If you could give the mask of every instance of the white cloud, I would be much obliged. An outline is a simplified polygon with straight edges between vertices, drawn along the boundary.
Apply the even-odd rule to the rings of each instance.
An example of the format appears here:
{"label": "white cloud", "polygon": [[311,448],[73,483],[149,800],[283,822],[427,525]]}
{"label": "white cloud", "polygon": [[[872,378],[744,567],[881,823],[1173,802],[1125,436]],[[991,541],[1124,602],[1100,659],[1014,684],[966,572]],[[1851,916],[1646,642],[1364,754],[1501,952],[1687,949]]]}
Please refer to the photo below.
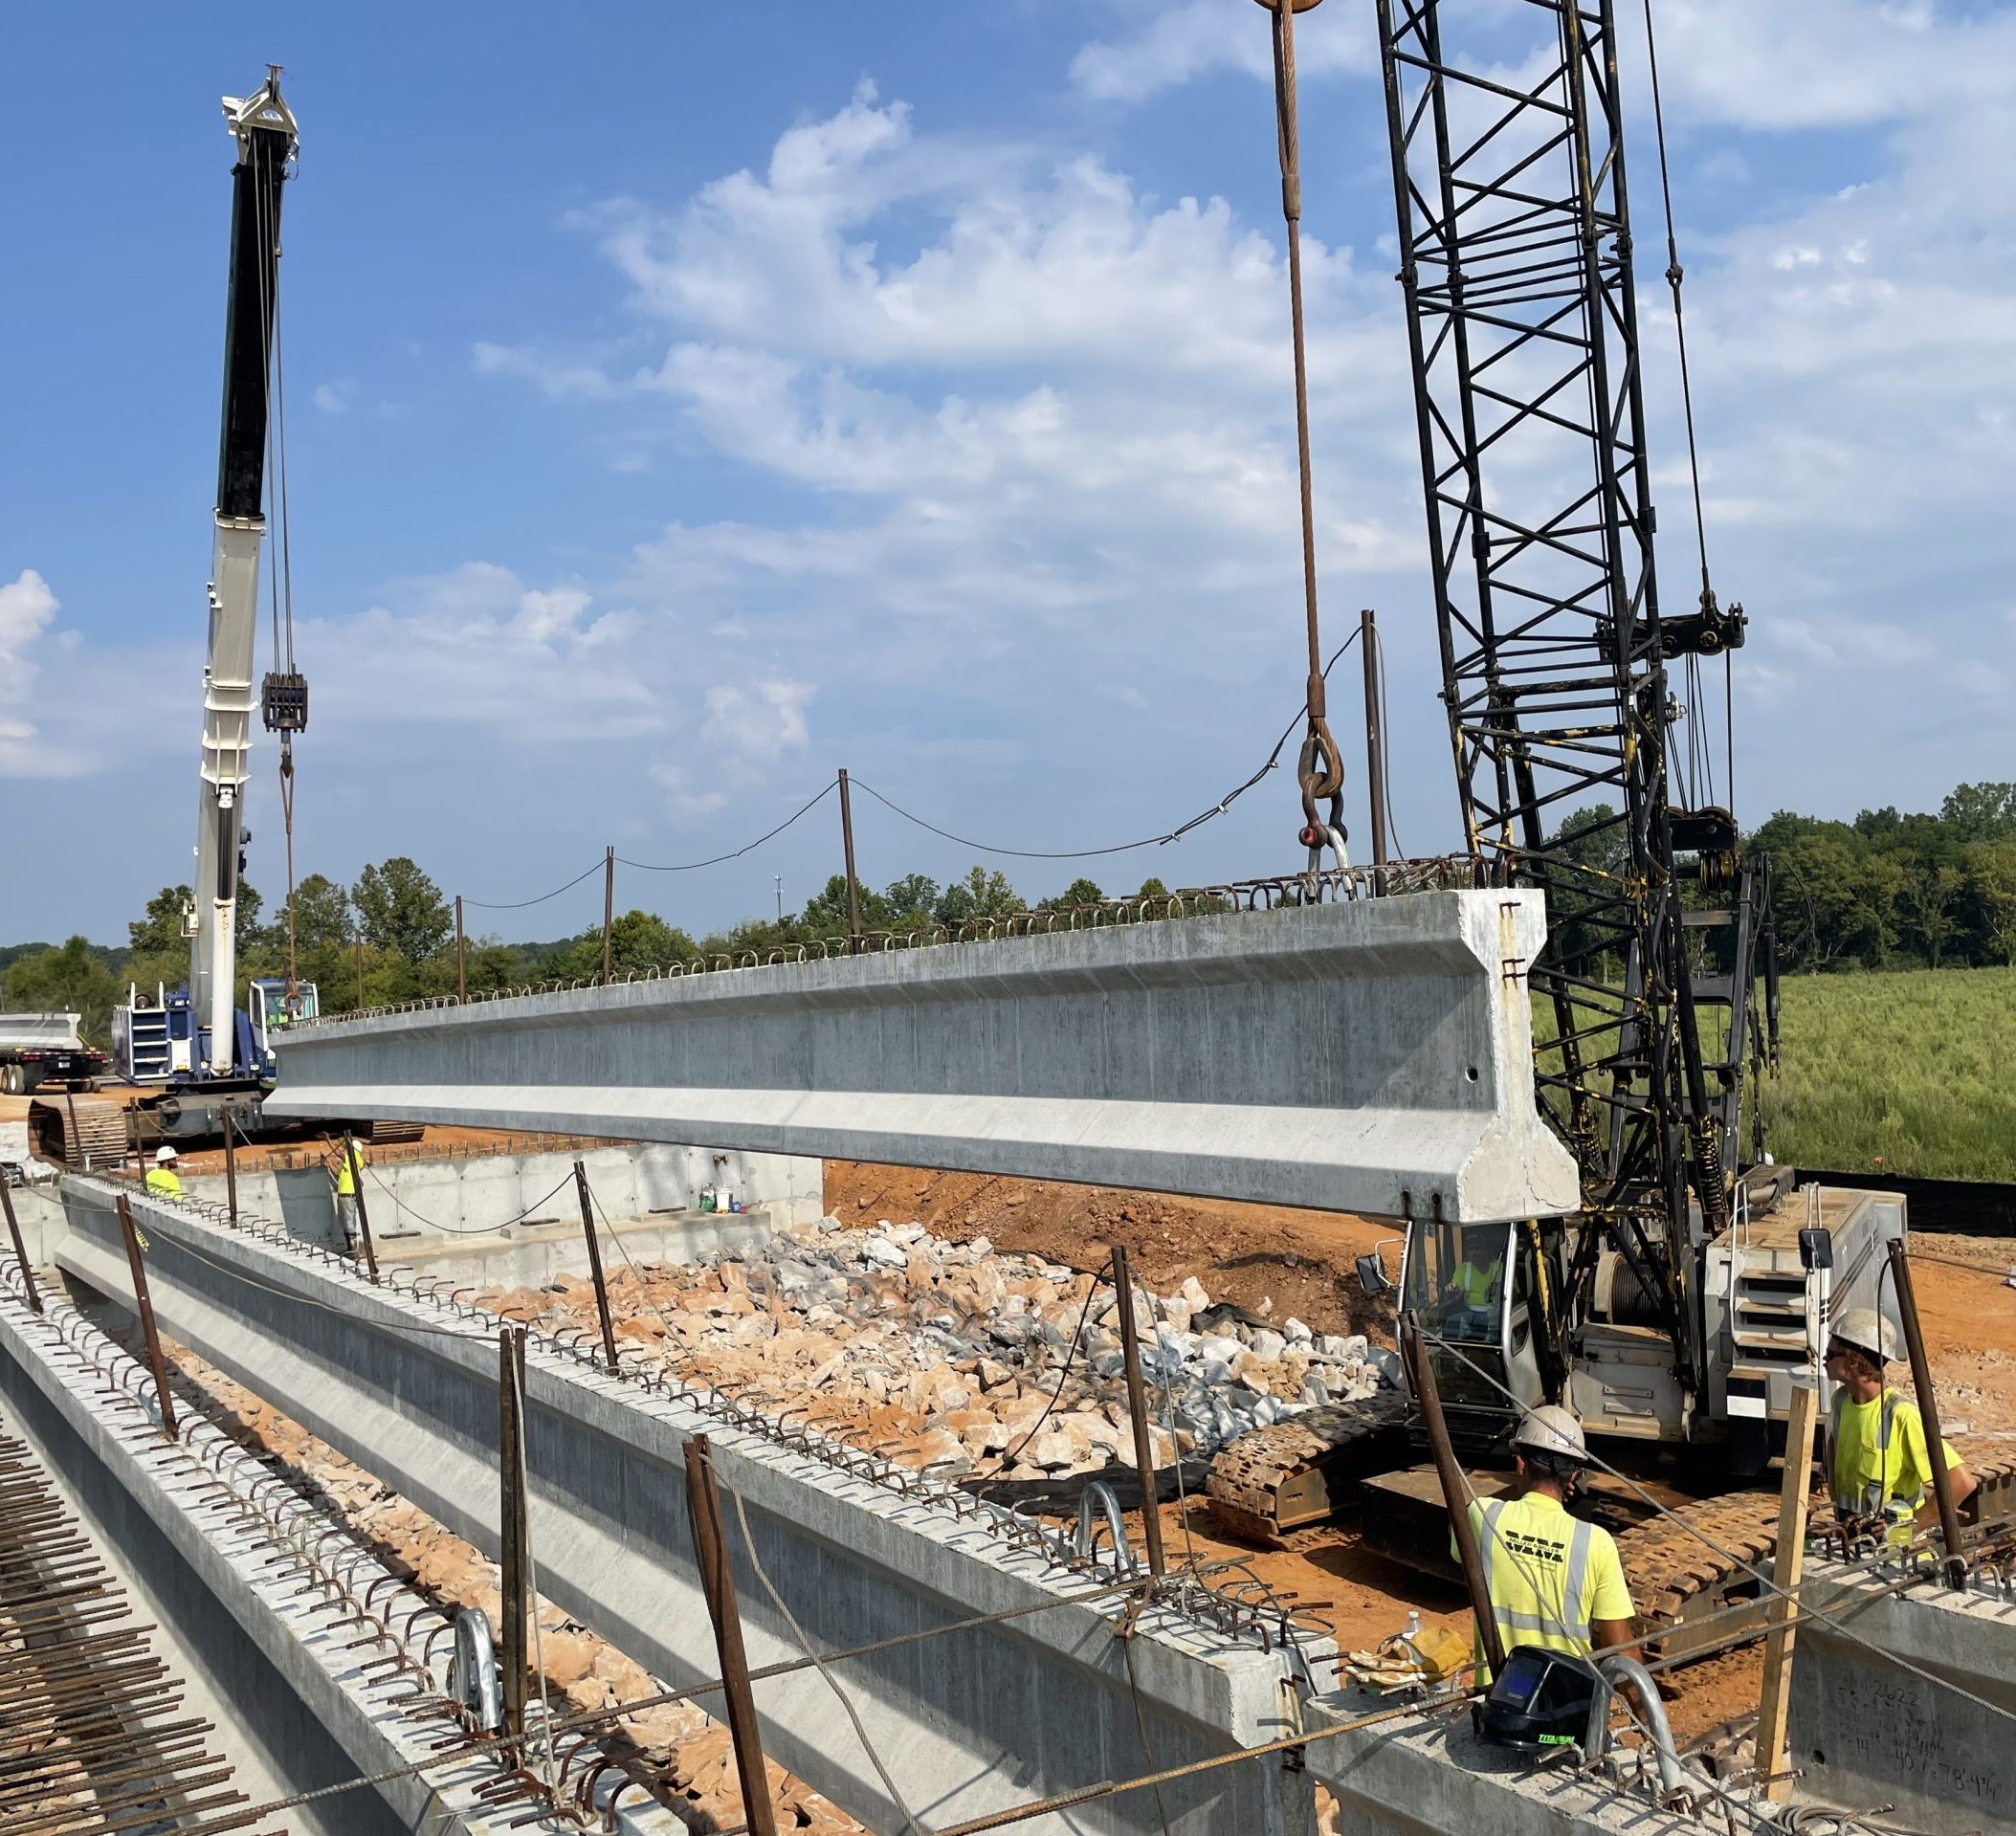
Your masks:
{"label": "white cloud", "polygon": [[[665,206],[631,199],[574,217],[631,285],[639,320],[670,334],[662,361],[633,373],[622,411],[626,424],[670,406],[703,448],[826,502],[809,512],[672,526],[637,548],[609,590],[642,612],[700,629],[732,681],[809,679],[845,688],[844,703],[907,756],[945,716],[915,691],[931,683],[997,710],[1024,697],[1050,718],[1059,699],[1142,709],[1149,678],[1248,683],[1279,661],[1297,684],[1296,508],[1285,277],[1279,244],[1219,199],[1158,201],[1097,158],[1050,156],[923,131],[907,108],[863,87],[834,115],[788,128],[764,162]],[[1319,549],[1328,583],[1347,596],[1413,557],[1418,518],[1395,288],[1312,236],[1305,262],[1318,438]],[[660,763],[654,775],[689,819],[715,812],[735,762],[704,743]],[[729,703],[773,747],[798,731],[788,707]],[[999,757],[1009,742],[989,738],[974,756]],[[492,374],[526,373],[492,355]]]}
{"label": "white cloud", "polygon": [[588,362],[556,361],[526,349],[479,341],[472,348],[472,364],[477,376],[512,376],[531,383],[549,399],[559,401],[605,400],[616,392],[614,384],[599,367]]}
{"label": "white cloud", "polygon": [[[1090,42],[1075,55],[1071,67],[1072,81],[1082,93],[1097,100],[1136,102],[1221,68],[1272,79],[1272,20],[1258,6],[1224,4],[1224,0],[1185,0],[1176,5],[1131,6],[1125,10],[1131,28],[1116,38]],[[1376,69],[1378,48],[1370,5],[1329,8],[1296,19],[1296,70],[1305,77]]]}
{"label": "white cloud", "polygon": [[77,770],[80,748],[74,737],[57,749],[42,741],[35,722],[5,710],[30,706],[40,669],[33,653],[59,609],[59,602],[37,570],[25,567],[13,581],[0,586],[0,776],[33,777],[71,775]]}
{"label": "white cloud", "polygon": [[346,381],[319,384],[314,390],[311,399],[313,407],[324,414],[335,416],[347,413],[350,406],[349,398],[354,387]]}

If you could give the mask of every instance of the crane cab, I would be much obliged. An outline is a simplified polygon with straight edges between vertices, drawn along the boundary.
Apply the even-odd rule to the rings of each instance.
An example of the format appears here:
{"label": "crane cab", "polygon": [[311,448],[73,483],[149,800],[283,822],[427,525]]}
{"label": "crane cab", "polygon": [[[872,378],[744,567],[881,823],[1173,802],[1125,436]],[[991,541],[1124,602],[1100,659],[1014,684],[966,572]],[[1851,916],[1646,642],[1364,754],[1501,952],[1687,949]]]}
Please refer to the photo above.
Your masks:
{"label": "crane cab", "polygon": [[1453,1445],[1474,1458],[1502,1444],[1516,1425],[1519,1409],[1549,1401],[1540,1356],[1538,1327],[1540,1283],[1533,1231],[1510,1223],[1463,1224],[1419,1219],[1410,1221],[1404,1243],[1398,1306],[1416,1322],[1429,1356]]}
{"label": "crane cab", "polygon": [[246,1017],[250,1029],[253,1063],[260,1076],[273,1076],[277,1064],[276,1046],[289,1029],[319,1017],[319,990],[314,983],[297,982],[291,1002],[284,978],[254,978],[249,985]]}

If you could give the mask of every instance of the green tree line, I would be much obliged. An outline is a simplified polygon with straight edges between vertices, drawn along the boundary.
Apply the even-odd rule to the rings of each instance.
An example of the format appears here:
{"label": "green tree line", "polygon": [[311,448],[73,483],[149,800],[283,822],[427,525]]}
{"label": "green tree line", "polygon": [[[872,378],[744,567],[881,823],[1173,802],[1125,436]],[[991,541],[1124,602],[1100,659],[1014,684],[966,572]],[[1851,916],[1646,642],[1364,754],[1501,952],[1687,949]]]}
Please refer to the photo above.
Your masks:
{"label": "green tree line", "polygon": [[[2016,963],[2016,784],[1982,783],[1961,785],[1944,799],[1938,813],[1901,814],[1894,806],[1861,812],[1851,821],[1830,821],[1780,810],[1751,832],[1743,843],[1768,859],[1780,966],[1788,973],[1992,966]],[[1621,886],[1629,876],[1624,830],[1613,807],[1599,805],[1566,817],[1549,845],[1599,877],[1593,886]],[[1563,956],[1574,959],[1597,941],[1578,917],[1593,896],[1569,888],[1554,897],[1552,918]],[[1688,904],[1721,904],[1727,896],[1687,890]],[[1621,966],[1597,956],[1599,969],[1614,977]],[[1713,941],[1694,945],[1711,952],[1728,940],[1712,933]]]}
{"label": "green tree line", "polygon": [[[2016,783],[1960,785],[1934,814],[1865,809],[1849,823],[1777,812],[1746,838],[1770,859],[1781,965],[1789,972],[2016,964]],[[292,899],[298,975],[317,984],[325,1012],[453,992],[456,984],[453,907],[434,881],[409,856],[367,865],[348,887],[319,873],[300,881]],[[147,992],[186,984],[189,953],[182,923],[190,889],[172,885],[150,898],[122,949],[95,945],[78,936],[59,945],[0,946],[7,1008],[78,1010],[87,1038],[103,1043],[112,1007],[132,982]],[[747,920],[698,939],[654,913],[632,907],[613,920],[610,962],[616,974],[726,954],[762,953],[847,935],[847,881],[837,874],[797,912]],[[1002,873],[978,866],[946,886],[918,873],[860,892],[860,922],[866,931],[911,931],[1021,911],[1027,902]],[[550,942],[508,943],[492,935],[469,936],[464,955],[471,992],[600,973],[600,924]],[[267,918],[259,892],[241,884],[237,925],[240,978],[286,973],[287,907]],[[1622,876],[1626,863],[1614,811],[1599,807],[1569,815],[1556,841],[1590,868]],[[1099,885],[1082,876],[1036,907],[1059,909],[1106,897]],[[1571,894],[1554,917],[1571,949],[1576,921]],[[1152,877],[1127,897],[1165,898],[1168,889]]]}
{"label": "green tree line", "polygon": [[[367,865],[350,886],[315,873],[299,883],[292,901],[294,961],[299,981],[316,984],[322,1010],[332,1012],[454,992],[457,982],[454,908],[434,880],[408,856]],[[180,885],[161,888],[131,924],[124,949],[105,948],[78,936],[61,944],[0,947],[6,1008],[78,1011],[86,1037],[101,1046],[108,1036],[111,1011],[136,984],[147,999],[187,984],[190,953],[183,925],[191,891]],[[797,912],[748,920],[698,939],[654,913],[633,908],[617,915],[610,927],[610,965],[615,975],[728,954],[762,953],[849,934],[846,877],[836,874]],[[1027,903],[1003,874],[978,866],[944,887],[923,874],[907,874],[881,890],[859,888],[860,922],[865,932],[919,930],[1022,911]],[[471,993],[485,993],[526,983],[600,975],[603,933],[599,924],[551,942],[506,943],[493,935],[466,935],[463,967]],[[255,888],[241,882],[236,926],[240,1002],[251,978],[286,975],[289,946],[288,903],[264,921],[264,901]],[[1106,898],[1100,886],[1082,876],[1039,906],[1058,909]],[[1167,898],[1163,882],[1150,877],[1132,897]]]}

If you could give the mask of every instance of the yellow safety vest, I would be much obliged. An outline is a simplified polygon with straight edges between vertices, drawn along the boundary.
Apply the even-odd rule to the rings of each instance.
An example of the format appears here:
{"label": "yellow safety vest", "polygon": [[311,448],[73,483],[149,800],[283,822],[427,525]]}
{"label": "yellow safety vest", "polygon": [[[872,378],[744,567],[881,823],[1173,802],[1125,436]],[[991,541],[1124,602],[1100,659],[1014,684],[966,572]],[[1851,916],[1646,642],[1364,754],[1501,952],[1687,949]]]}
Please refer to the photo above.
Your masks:
{"label": "yellow safety vest", "polygon": [[368,1163],[362,1143],[346,1143],[343,1150],[339,1154],[336,1182],[336,1192],[338,1197],[355,1197],[356,1186],[352,1172],[350,1156],[353,1146],[357,1164],[360,1168]]}
{"label": "yellow safety vest", "polygon": [[[1613,1537],[1601,1527],[1571,1517],[1561,1502],[1538,1491],[1521,1497],[1471,1502],[1469,1513],[1479,1549],[1485,1585],[1503,1649],[1528,1645],[1587,1656],[1592,1650],[1591,1624],[1598,1620],[1630,1620],[1635,1610]],[[1488,1680],[1481,1665],[1479,1681]]]}
{"label": "yellow safety vest", "polygon": [[144,1183],[144,1189],[147,1193],[178,1199],[183,1198],[183,1186],[178,1175],[166,1167],[157,1166],[146,1171]]}
{"label": "yellow safety vest", "polygon": [[[1845,1386],[1837,1387],[1830,1405],[1828,1487],[1838,1512],[1851,1515],[1874,1515],[1895,1502],[1916,1509],[1932,1471],[1923,1423],[1918,1411],[1894,1389],[1888,1388],[1866,1404],[1853,1404]],[[1961,1465],[1960,1456],[1943,1442],[1940,1449],[1948,1468]]]}
{"label": "yellow safety vest", "polygon": [[1501,1277],[1503,1262],[1500,1256],[1482,1268],[1468,1259],[1457,1266],[1452,1277],[1452,1285],[1466,1306],[1476,1310],[1493,1305]]}

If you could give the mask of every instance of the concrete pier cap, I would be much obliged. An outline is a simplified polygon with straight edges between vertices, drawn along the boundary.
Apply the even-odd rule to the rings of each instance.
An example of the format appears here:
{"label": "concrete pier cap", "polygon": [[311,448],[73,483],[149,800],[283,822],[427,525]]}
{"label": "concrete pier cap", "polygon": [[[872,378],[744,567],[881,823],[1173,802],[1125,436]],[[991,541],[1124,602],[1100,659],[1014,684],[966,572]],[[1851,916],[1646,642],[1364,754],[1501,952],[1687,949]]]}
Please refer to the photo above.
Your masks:
{"label": "concrete pier cap", "polygon": [[1201,917],[674,977],[310,1025],[284,1039],[271,1114],[338,1116],[586,1134],[948,1168],[1385,1215],[1486,1222],[1566,1212],[1579,1198],[1575,1163],[1537,1114],[1526,968],[1545,940],[1544,901],[1537,891],[1459,890]]}

